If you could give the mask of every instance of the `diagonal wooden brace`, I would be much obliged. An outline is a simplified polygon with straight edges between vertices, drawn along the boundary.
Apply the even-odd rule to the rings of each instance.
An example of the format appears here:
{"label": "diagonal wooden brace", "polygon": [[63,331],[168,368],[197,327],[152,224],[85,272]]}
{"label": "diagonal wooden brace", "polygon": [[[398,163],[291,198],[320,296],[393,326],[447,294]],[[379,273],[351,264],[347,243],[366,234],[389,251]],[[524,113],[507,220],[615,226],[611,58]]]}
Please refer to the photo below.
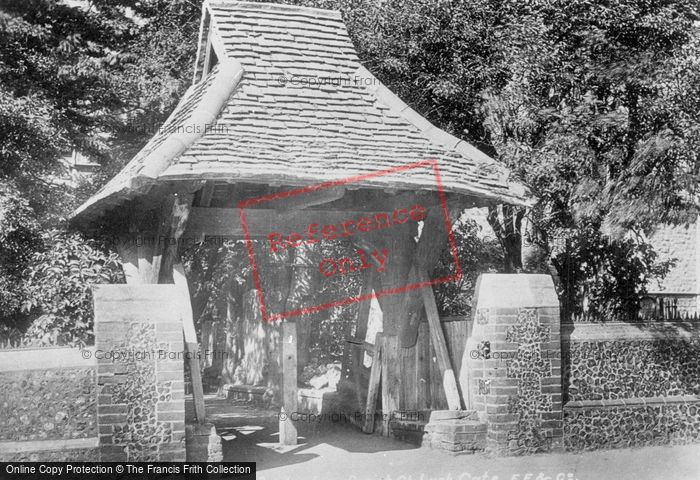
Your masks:
{"label": "diagonal wooden brace", "polygon": [[[462,405],[461,398],[446,342],[440,319],[434,294],[432,287],[428,285],[420,290],[421,295],[428,320],[431,340],[435,350],[439,366],[443,376],[443,385],[449,410],[458,410],[462,409]],[[428,282],[429,278],[425,270],[417,266],[414,266],[416,273],[419,282]]]}

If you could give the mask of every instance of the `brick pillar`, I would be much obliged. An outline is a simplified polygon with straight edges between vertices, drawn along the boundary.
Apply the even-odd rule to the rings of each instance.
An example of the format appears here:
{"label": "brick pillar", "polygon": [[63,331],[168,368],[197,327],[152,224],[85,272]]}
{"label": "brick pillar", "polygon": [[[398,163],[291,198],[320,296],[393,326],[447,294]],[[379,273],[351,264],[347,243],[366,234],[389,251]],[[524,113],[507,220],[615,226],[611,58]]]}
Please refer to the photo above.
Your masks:
{"label": "brick pillar", "polygon": [[480,420],[487,423],[487,450],[498,455],[512,455],[561,450],[563,436],[560,325],[558,300],[551,277],[547,275],[503,274],[485,274],[480,277],[477,286],[472,333],[467,343],[464,362],[467,366],[468,376],[461,378],[463,391],[469,391],[470,407],[478,412]]}
{"label": "brick pillar", "polygon": [[94,290],[95,320],[95,353],[97,360],[98,401],[97,408],[101,461],[185,461],[184,366],[184,346],[181,317],[178,311],[180,293],[174,285],[103,285]]}

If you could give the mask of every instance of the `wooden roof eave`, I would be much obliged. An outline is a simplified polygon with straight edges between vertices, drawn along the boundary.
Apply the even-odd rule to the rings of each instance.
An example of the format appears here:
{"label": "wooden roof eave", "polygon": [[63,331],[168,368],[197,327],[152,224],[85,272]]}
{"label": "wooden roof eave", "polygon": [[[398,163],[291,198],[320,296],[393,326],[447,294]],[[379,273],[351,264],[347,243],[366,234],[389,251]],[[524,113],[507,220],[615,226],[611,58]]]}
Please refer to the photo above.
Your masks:
{"label": "wooden roof eave", "polygon": [[[247,177],[243,178],[234,172],[222,167],[222,170],[214,169],[191,171],[175,171],[169,169],[158,177],[159,182],[178,182],[198,180],[202,181],[211,180],[233,184],[242,182],[253,184],[281,186],[294,188],[299,187],[308,187],[324,182],[320,179],[284,176],[274,172],[262,173],[254,179]],[[472,198],[475,206],[484,206],[502,204],[507,204],[529,208],[533,204],[525,187],[518,183],[508,182],[510,188],[507,193],[500,193],[472,186],[457,187],[451,186],[444,186],[444,192]],[[394,182],[390,185],[380,182],[365,181],[347,186],[351,189],[359,189],[364,188],[384,190],[388,188],[399,191],[414,191],[418,190],[437,191],[436,187],[431,188],[424,185],[407,182]],[[332,181],[337,179],[330,177],[324,180]]]}

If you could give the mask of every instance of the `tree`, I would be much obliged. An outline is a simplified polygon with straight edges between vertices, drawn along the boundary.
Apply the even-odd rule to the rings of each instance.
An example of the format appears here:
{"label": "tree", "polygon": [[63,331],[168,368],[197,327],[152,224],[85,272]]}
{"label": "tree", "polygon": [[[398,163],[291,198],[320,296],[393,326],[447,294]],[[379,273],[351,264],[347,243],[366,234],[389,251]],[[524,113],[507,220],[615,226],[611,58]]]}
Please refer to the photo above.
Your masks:
{"label": "tree", "polygon": [[635,312],[647,280],[665,273],[669,265],[655,263],[656,255],[641,236],[663,222],[683,222],[696,216],[698,120],[697,98],[698,58],[697,14],[687,2],[655,2],[621,1],[612,3],[582,2],[545,2],[523,13],[522,21],[514,25],[505,42],[514,53],[511,81],[503,88],[491,89],[485,94],[489,128],[501,156],[534,193],[538,202],[531,218],[540,234],[537,239],[560,274],[565,305],[569,311],[581,310],[583,297],[589,300],[588,308],[602,313],[627,314]]}
{"label": "tree", "polygon": [[[435,292],[438,308],[441,315],[470,315],[478,276],[482,273],[502,271],[503,253],[498,242],[482,235],[481,228],[476,221],[464,215],[453,224],[454,241],[462,273],[461,280],[438,284],[433,287]],[[446,244],[438,264],[432,275],[436,279],[456,274],[455,261],[451,250]]]}
{"label": "tree", "polygon": [[659,1],[655,2],[619,1],[609,5],[577,0],[573,2],[544,2],[524,15],[504,41],[514,54],[511,80],[505,88],[489,89],[485,106],[490,131],[502,157],[532,189],[547,207],[542,213],[555,216],[558,223],[563,225],[582,218],[601,218],[603,231],[616,238],[630,229],[655,225],[660,221],[677,221],[694,209],[693,195],[698,181],[695,173],[698,114],[696,93],[698,87],[690,85],[698,76],[696,13],[687,2]]}
{"label": "tree", "polygon": [[0,177],[13,179],[41,220],[56,222],[70,210],[71,199],[61,194],[62,189],[51,183],[50,177],[60,170],[60,158],[75,149],[100,159],[106,149],[106,143],[98,134],[108,128],[111,120],[108,114],[121,106],[118,84],[115,50],[133,31],[132,22],[117,9],[106,6],[79,8],[51,1],[6,1],[0,9],[0,130],[4,145],[0,152]]}
{"label": "tree", "polygon": [[0,338],[13,338],[18,337],[25,326],[23,322],[24,317],[20,312],[26,299],[27,293],[24,278],[25,269],[29,266],[33,252],[43,248],[43,242],[40,236],[40,227],[34,216],[34,212],[13,184],[9,182],[0,182]]}
{"label": "tree", "polygon": [[[14,1],[4,2],[0,10],[0,134],[3,144],[0,154],[0,178],[12,178],[20,191],[24,193],[43,224],[59,225],[76,205],[124,164],[156,130],[187,87],[195,49],[200,7],[188,0],[135,2],[131,0],[99,0],[73,5],[47,0]],[[94,186],[86,189],[79,196],[65,194],[65,189],[50,180],[61,170],[60,158],[77,150],[106,167]]]}
{"label": "tree", "polygon": [[[605,269],[605,258],[634,259],[635,252],[645,256],[646,273],[664,272],[638,234],[662,221],[681,222],[696,214],[695,201],[698,166],[698,60],[697,3],[671,0],[618,0],[614,2],[547,0],[535,2],[409,0],[381,2],[354,2],[345,8],[346,20],[364,63],[384,82],[431,122],[469,141],[512,168],[514,176],[528,186],[536,203],[527,218],[537,228],[534,237],[549,257],[562,282],[579,282],[582,266],[565,261],[567,257],[599,259],[598,269]],[[520,228],[525,212],[508,206],[493,207],[488,218],[503,246],[506,270],[519,269]],[[617,281],[643,285],[650,276],[621,274]],[[585,255],[580,249],[594,247],[598,254]],[[576,291],[576,284],[564,285],[562,291]],[[598,293],[616,294],[610,289],[594,288]],[[592,242],[581,241],[592,234]]]}
{"label": "tree", "polygon": [[[70,250],[70,259],[89,269],[78,277],[63,271],[76,288],[86,289],[93,281],[92,266],[98,256],[111,257],[102,247],[78,248],[75,237],[52,229],[65,230],[68,215],[126,162],[154,132],[177,102],[187,86],[195,49],[200,7],[190,0],[168,1],[98,0],[74,4],[45,0],[5,1],[0,8],[0,229],[0,305],[2,309],[0,333],[11,328],[13,334],[30,320],[40,315],[44,322],[34,321],[31,336],[38,338],[49,332],[60,332],[61,339],[83,339],[91,318],[86,312],[65,314],[42,295],[44,287],[75,299],[70,292],[61,290],[59,278],[51,278],[44,262],[61,272],[58,263],[69,253],[57,251],[63,246]],[[61,159],[73,151],[77,150],[103,165],[102,172],[92,181],[73,191],[56,179],[64,173]],[[67,333],[71,321],[74,331]]]}

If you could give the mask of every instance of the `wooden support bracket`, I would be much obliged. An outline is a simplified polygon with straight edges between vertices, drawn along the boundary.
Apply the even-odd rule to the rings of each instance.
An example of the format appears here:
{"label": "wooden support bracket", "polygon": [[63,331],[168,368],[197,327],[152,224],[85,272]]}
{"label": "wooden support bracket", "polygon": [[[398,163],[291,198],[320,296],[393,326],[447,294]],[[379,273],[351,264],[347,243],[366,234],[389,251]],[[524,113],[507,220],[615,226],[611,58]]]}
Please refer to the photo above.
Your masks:
{"label": "wooden support bracket", "polygon": [[172,200],[166,200],[163,203],[159,217],[158,228],[154,239],[153,254],[151,265],[151,274],[150,283],[158,283],[163,262],[163,257],[164,253],[167,249],[169,232],[171,227],[170,223],[174,213]]}
{"label": "wooden support bracket", "polygon": [[176,196],[172,204],[172,213],[170,219],[169,237],[167,242],[167,246],[162,255],[162,260],[161,271],[166,273],[170,272],[177,260],[178,256],[178,252],[179,242],[182,237],[188,222],[192,208],[192,204],[193,194],[182,194]]}
{"label": "wooden support bracket", "polygon": [[[431,339],[437,356],[438,363],[443,376],[443,383],[449,410],[458,410],[462,409],[461,399],[456,379],[447,347],[444,334],[440,320],[434,293],[431,287],[427,286],[420,290],[428,320]],[[421,282],[429,280],[426,271],[416,266],[418,280]]]}
{"label": "wooden support bracket", "polygon": [[139,277],[138,256],[136,246],[131,236],[125,236],[120,238],[117,244],[117,248],[120,258],[127,285],[128,284],[141,284],[142,282],[140,275]]}
{"label": "wooden support bracket", "polygon": [[[446,228],[445,213],[441,207],[433,207],[429,211],[422,230],[413,259],[413,266],[409,274],[408,283],[410,284],[429,280],[430,271],[437,263],[444,247],[448,240],[448,233]],[[415,290],[408,293],[405,297],[406,306],[405,311],[410,313],[405,324],[400,332],[400,343],[403,348],[413,347],[417,340],[419,325],[422,319],[421,307],[422,301],[419,291]],[[463,210],[463,205],[454,202],[449,208],[450,222],[455,220]],[[424,269],[427,275],[420,278],[416,269]]]}

